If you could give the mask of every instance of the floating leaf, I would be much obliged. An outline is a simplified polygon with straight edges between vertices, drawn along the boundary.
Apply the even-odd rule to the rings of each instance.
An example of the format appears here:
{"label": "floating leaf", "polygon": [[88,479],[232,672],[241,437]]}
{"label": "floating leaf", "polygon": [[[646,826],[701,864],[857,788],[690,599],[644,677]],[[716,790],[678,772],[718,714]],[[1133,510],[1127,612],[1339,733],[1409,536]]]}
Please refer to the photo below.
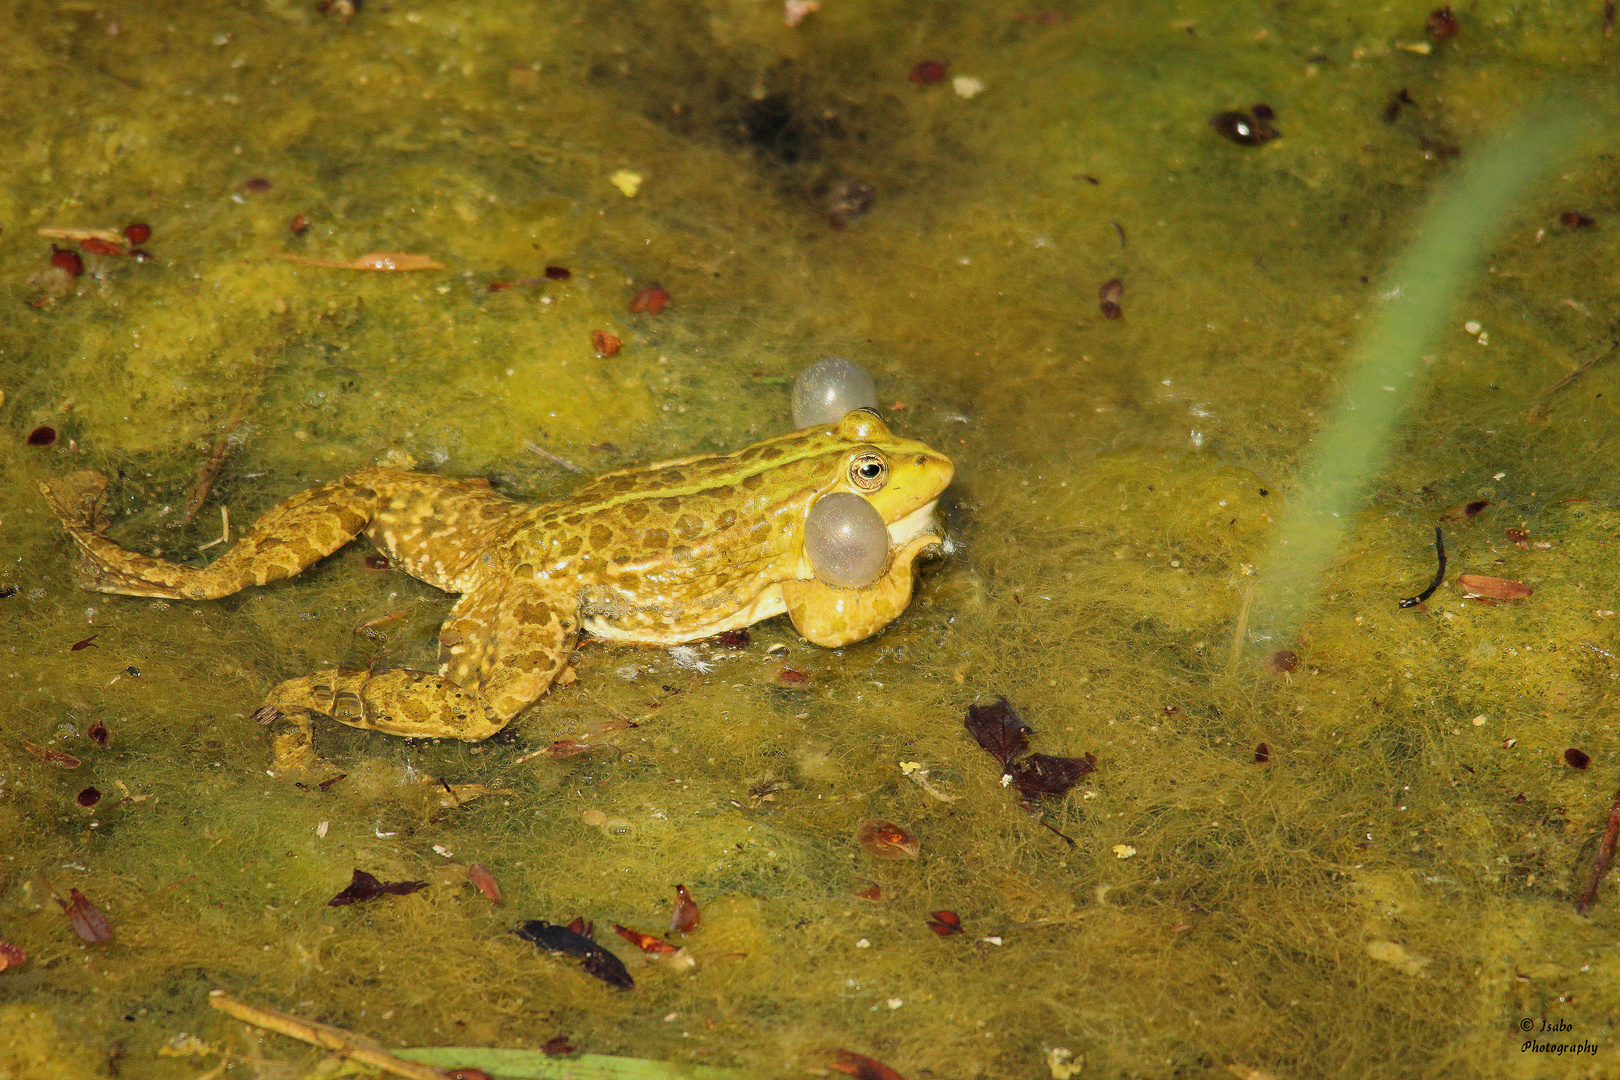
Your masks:
{"label": "floating leaf", "polygon": [[964,725],[981,747],[1005,766],[1013,759],[1028,750],[1029,738],[1035,732],[1014,711],[1006,697],[1002,696],[992,705],[970,705]]}
{"label": "floating leaf", "polygon": [[845,1050],[839,1050],[837,1058],[828,1064],[831,1068],[855,1077],[859,1080],[904,1080],[900,1073],[885,1064],[869,1057]]}
{"label": "floating leaf", "polygon": [[1089,753],[1083,758],[1060,757],[1036,753],[1019,760],[1010,769],[1013,784],[1026,799],[1047,796],[1062,796],[1084,775],[1096,770],[1095,757]]}
{"label": "floating leaf", "polygon": [[683,884],[677,884],[675,888],[677,899],[671,916],[670,933],[684,935],[695,929],[699,924],[701,917],[701,911]]}
{"label": "floating leaf", "polygon": [[859,826],[856,839],[862,849],[877,858],[888,860],[918,859],[920,851],[920,838],[910,830],[892,822],[880,819],[867,819]]}
{"label": "floating leaf", "polygon": [[360,902],[366,902],[384,894],[407,895],[427,887],[427,881],[383,882],[366,872],[357,868],[353,872],[351,882],[345,889],[328,901],[328,906],[345,906]]}
{"label": "floating leaf", "polygon": [[653,935],[637,931],[615,923],[611,927],[620,936],[638,947],[641,951],[656,955],[670,954],[679,950],[679,946],[668,943]]}
{"label": "floating leaf", "polygon": [[1482,597],[1498,600],[1515,600],[1529,597],[1534,592],[1533,588],[1517,581],[1488,576],[1468,574],[1459,574],[1457,584],[1463,589],[1465,596]]}
{"label": "floating leaf", "polygon": [[572,929],[538,920],[524,922],[516,931],[518,935],[549,952],[566,954],[578,958],[587,973],[621,989],[634,989],[634,981],[622,961],[587,937]]}
{"label": "floating leaf", "polygon": [[74,756],[52,748],[40,746],[31,742],[24,740],[23,745],[28,752],[40,760],[64,769],[75,769],[81,766],[81,760]]}
{"label": "floating leaf", "polygon": [[468,867],[468,877],[471,883],[477,887],[489,901],[496,905],[501,905],[503,901],[500,887],[491,873],[479,863],[473,862]]}
{"label": "floating leaf", "polygon": [[94,945],[109,942],[113,935],[110,921],[104,912],[86,898],[82,892],[75,888],[70,890],[70,899],[64,902],[59,896],[54,897],[67,915],[74,931],[81,940]]}

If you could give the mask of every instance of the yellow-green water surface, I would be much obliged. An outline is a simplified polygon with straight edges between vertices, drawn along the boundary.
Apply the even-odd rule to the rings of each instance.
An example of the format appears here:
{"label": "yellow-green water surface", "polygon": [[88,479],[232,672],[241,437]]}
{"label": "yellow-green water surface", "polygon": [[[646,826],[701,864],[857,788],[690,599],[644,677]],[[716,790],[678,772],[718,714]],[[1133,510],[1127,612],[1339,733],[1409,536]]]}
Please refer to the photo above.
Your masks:
{"label": "yellow-green water surface", "polygon": [[[1620,190],[1611,146],[1595,138],[1545,179],[1504,228],[1429,364],[1432,379],[1281,671],[1233,645],[1256,566],[1387,267],[1431,191],[1552,81],[1581,103],[1612,92],[1616,51],[1599,3],[1463,2],[1452,38],[1427,30],[1430,4],[825,1],[794,27],[766,0],[364,2],[351,18],[303,0],[177,4],[19,1],[0,10],[0,588],[0,733],[0,935],[29,959],[0,973],[0,1077],[329,1076],[319,1052],[214,1013],[209,988],[403,1045],[537,1046],[560,1034],[586,1052],[736,1067],[761,1078],[823,1076],[841,1048],[881,1060],[907,1078],[1543,1076],[1620,1071],[1620,885],[1576,915],[1620,774],[1619,359],[1552,387],[1608,347],[1620,315]],[[81,593],[35,480],[89,467],[113,474],[114,538],[185,561],[291,493],[368,463],[408,460],[527,498],[560,497],[580,478],[525,441],[592,473],[783,432],[791,376],[827,354],[865,363],[894,425],[957,460],[948,511],[956,549],[928,573],[910,610],[876,640],[828,653],[769,622],[742,651],[699,645],[703,675],[661,651],[587,646],[577,675],[488,744],[422,744],[325,725],[320,745],[347,776],[324,790],[268,774],[267,732],[249,719],[271,684],[327,664],[424,664],[449,599],[348,549],[292,581],[199,606]],[[1099,770],[1031,816],[961,726],[966,706],[1005,694],[1037,730],[1036,751],[1096,756]],[[616,990],[511,934],[519,921],[579,916],[632,967],[637,990]],[[149,223],[148,260],[85,253],[83,277],[54,275],[43,227],[120,229]],[[644,959],[607,927],[665,928],[677,882],[702,906],[687,969]],[[920,859],[881,862],[854,842],[874,816],[917,831]],[[78,889],[111,917],[111,943],[82,944],[50,893]],[[293,263],[375,252],[429,254],[445,269],[382,273]],[[1208,118],[1261,103],[1281,137],[1254,147],[1223,139]],[[1526,582],[1534,595],[1494,606],[1462,599],[1458,571]],[[356,868],[427,890],[328,908]],[[1423,609],[1397,608],[1433,576],[1432,527],[1445,516],[1452,571]],[[200,514],[181,525],[186,492],[224,434],[229,456]],[[589,738],[618,750],[518,761],[555,740]],[[475,860],[501,882],[499,909],[466,883]],[[654,284],[673,298],[658,315],[627,311]],[[482,784],[493,793],[450,806],[442,784]],[[1117,277],[1123,318],[1104,318],[1098,290]],[[941,938],[925,922],[955,910],[966,933]],[[596,355],[595,330],[623,338],[617,356]],[[924,60],[946,64],[938,82],[907,77]]]}

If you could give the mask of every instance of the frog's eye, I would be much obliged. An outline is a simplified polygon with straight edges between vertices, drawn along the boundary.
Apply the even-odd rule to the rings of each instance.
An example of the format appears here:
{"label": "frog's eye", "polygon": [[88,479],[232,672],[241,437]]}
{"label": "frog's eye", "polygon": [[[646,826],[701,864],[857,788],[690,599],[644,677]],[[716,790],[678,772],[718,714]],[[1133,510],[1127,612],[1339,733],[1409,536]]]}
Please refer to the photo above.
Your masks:
{"label": "frog's eye", "polygon": [[851,462],[848,474],[853,484],[862,491],[874,491],[883,487],[886,482],[889,470],[887,464],[881,456],[875,453],[869,452],[857,455]]}

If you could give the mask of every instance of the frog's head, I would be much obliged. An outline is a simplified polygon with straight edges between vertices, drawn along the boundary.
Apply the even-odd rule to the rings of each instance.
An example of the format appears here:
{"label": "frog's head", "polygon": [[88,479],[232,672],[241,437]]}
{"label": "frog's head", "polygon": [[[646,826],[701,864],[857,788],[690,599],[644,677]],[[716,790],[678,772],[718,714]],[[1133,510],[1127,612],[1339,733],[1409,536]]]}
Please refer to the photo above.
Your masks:
{"label": "frog's head", "polygon": [[891,434],[883,419],[870,409],[853,410],[829,430],[831,435],[843,445],[834,482],[822,494],[838,491],[848,492],[864,498],[877,510],[887,526],[892,544],[902,545],[930,526],[935,503],[954,475],[952,460],[925,444]]}

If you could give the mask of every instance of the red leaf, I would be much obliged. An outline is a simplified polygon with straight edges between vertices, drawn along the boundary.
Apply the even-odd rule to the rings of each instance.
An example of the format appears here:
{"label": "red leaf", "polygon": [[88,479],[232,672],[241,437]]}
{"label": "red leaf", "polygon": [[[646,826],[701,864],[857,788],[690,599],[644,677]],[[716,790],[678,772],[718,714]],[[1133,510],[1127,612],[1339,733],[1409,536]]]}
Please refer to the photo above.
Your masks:
{"label": "red leaf", "polygon": [[468,865],[468,878],[493,904],[499,905],[503,904],[502,894],[499,886],[493,876],[484,866],[475,862]]}
{"label": "red leaf", "polygon": [[664,941],[656,936],[636,931],[615,923],[611,926],[618,935],[634,944],[644,952],[654,954],[666,954],[678,951],[679,947]]}
{"label": "red leaf", "polygon": [[82,763],[78,758],[64,752],[32,743],[25,740],[23,744],[24,748],[34,756],[47,763],[66,769],[74,769],[80,767]]}
{"label": "red leaf", "polygon": [[108,917],[81,892],[75,888],[70,890],[70,898],[67,902],[56,896],[58,903],[66,913],[74,931],[81,940],[93,944],[107,943],[112,937],[112,929]]}
{"label": "red leaf", "polygon": [[628,311],[632,313],[639,313],[643,312],[655,315],[670,303],[671,298],[668,292],[658,287],[651,287],[638,292],[629,303]]}
{"label": "red leaf", "polygon": [[956,912],[948,910],[931,912],[931,917],[927,924],[932,931],[941,936],[947,936],[962,933],[961,922],[960,918]]}
{"label": "red leaf", "polygon": [[880,819],[866,819],[859,827],[856,839],[861,848],[875,857],[887,860],[918,859],[920,851],[920,839],[915,833],[895,823]]}
{"label": "red leaf", "polygon": [[874,1059],[845,1050],[838,1050],[838,1058],[828,1064],[831,1068],[855,1077],[859,1080],[904,1080],[900,1073],[885,1064]]}
{"label": "red leaf", "polygon": [[695,929],[699,924],[701,917],[700,909],[693,900],[683,883],[675,886],[677,898],[671,917],[670,933],[684,935]]}

